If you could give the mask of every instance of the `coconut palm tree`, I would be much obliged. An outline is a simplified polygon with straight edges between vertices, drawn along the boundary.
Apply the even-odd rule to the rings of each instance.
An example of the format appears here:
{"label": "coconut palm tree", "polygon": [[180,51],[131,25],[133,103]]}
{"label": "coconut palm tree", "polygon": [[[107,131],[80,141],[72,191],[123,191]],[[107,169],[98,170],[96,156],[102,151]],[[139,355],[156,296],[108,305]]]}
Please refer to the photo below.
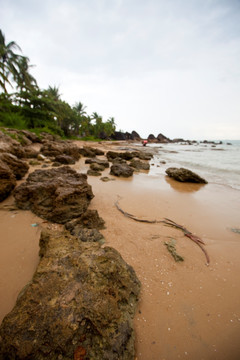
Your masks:
{"label": "coconut palm tree", "polygon": [[86,115],[86,110],[85,112],[86,106],[84,106],[82,102],[78,101],[80,102],[76,102],[74,106],[73,107],[73,108],[80,116],[85,115]]}
{"label": "coconut palm tree", "polygon": [[24,90],[31,90],[37,87],[37,82],[34,77],[30,74],[29,69],[34,66],[33,65],[29,65],[29,58],[28,58],[24,56],[20,56],[19,59],[18,65],[19,71],[17,75],[16,77],[15,75],[15,80],[17,84],[17,86],[21,91]]}
{"label": "coconut palm tree", "polygon": [[0,86],[6,94],[7,92],[6,85],[7,83],[12,86],[8,76],[12,75],[14,79],[17,75],[19,71],[18,67],[20,55],[16,54],[13,50],[17,49],[21,51],[21,48],[13,41],[12,41],[7,44],[5,40],[5,37],[2,31],[0,29]]}

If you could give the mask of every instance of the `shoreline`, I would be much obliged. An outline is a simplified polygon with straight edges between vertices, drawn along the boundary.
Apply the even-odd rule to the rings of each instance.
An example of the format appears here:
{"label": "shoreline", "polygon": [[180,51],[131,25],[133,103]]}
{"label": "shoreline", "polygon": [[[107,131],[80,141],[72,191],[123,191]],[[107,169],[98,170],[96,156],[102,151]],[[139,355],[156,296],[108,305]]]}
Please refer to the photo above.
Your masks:
{"label": "shoreline", "polygon": [[[136,359],[173,360],[180,358],[201,359],[238,360],[240,353],[238,346],[238,336],[240,329],[240,318],[239,305],[240,289],[238,277],[240,266],[238,258],[240,253],[239,235],[232,232],[230,228],[239,226],[239,208],[240,192],[212,184],[201,186],[194,184],[182,184],[163,177],[149,176],[145,173],[133,174],[133,179],[118,179],[104,183],[97,177],[88,176],[88,182],[92,187],[94,196],[88,209],[96,209],[106,223],[106,229],[101,231],[106,241],[104,246],[111,246],[118,250],[126,262],[132,265],[142,285],[140,304],[135,316],[136,344]],[[1,254],[1,286],[8,308],[10,307],[9,297],[13,301],[17,294],[17,285],[21,289],[31,278],[38,261],[37,252],[41,226],[45,226],[44,221],[28,211],[16,210],[16,213],[2,210],[0,224],[4,238],[8,234],[5,252]],[[198,247],[189,239],[185,237],[181,231],[158,224],[139,223],[125,217],[119,212],[114,204],[118,200],[123,210],[141,218],[160,220],[167,217],[183,225],[206,242],[205,247],[210,256],[210,265],[206,267],[204,255]],[[178,253],[184,257],[184,262],[177,264],[168,252],[164,243],[170,237],[175,239]],[[87,146],[98,147],[105,150],[116,149],[124,144],[92,144],[86,143]],[[81,158],[72,168],[83,173],[88,167]],[[17,249],[13,237],[18,235],[25,240],[24,244],[18,243]],[[14,201],[11,197],[1,203],[1,207]],[[105,169],[102,176],[109,175],[109,169]],[[34,227],[30,225],[39,222],[40,226]],[[17,272],[19,278],[12,282]],[[82,147],[82,142],[77,141],[78,145]],[[125,146],[134,146],[125,142]]]}

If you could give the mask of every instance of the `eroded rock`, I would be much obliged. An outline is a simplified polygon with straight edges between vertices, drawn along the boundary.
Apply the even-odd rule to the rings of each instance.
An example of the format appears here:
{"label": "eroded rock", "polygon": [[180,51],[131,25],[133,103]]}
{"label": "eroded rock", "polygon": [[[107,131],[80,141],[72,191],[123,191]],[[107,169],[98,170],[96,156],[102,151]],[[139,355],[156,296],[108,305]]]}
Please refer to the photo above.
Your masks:
{"label": "eroded rock", "polygon": [[173,178],[178,181],[183,182],[202,183],[207,183],[207,181],[195,173],[190,170],[183,168],[179,168],[171,167],[166,170],[166,172],[168,176]]}
{"label": "eroded rock", "polygon": [[8,164],[7,165],[13,173],[17,180],[19,180],[23,178],[28,171],[29,167],[29,165],[25,162],[19,159],[15,156],[13,154],[7,153],[0,153],[0,160],[6,164]]}
{"label": "eroded rock", "polygon": [[16,184],[16,179],[9,167],[4,163],[0,160],[0,201],[2,201],[8,197],[14,188]]}
{"label": "eroded rock", "polygon": [[84,174],[80,174],[68,166],[65,166],[57,168],[53,168],[49,170],[36,170],[28,176],[25,182],[16,188],[14,192],[14,195],[17,206],[22,209],[29,209],[42,218],[58,223],[65,223],[72,219],[81,216],[86,211],[91,199],[93,198],[92,188],[87,182],[87,176]]}
{"label": "eroded rock", "polygon": [[133,175],[133,171],[135,171],[129,165],[125,164],[116,163],[111,166],[111,169],[110,174],[112,175],[125,177],[129,177]]}
{"label": "eroded rock", "polygon": [[126,264],[120,255],[115,249],[108,247],[103,248],[97,243],[85,243],[67,233],[48,233],[44,231],[41,235],[40,244],[40,251],[41,259],[32,281],[22,291],[18,298],[14,309],[4,318],[0,330],[0,359],[25,359],[51,360],[60,359],[68,360],[78,359],[101,360],[134,360],[134,334],[132,322],[140,290],[140,284],[132,267]]}
{"label": "eroded rock", "polygon": [[47,157],[54,157],[54,158],[59,155],[66,155],[71,156],[75,161],[79,160],[80,156],[79,149],[76,145],[71,142],[65,141],[54,141],[52,142],[45,142],[41,148],[40,150],[42,154],[46,156]]}

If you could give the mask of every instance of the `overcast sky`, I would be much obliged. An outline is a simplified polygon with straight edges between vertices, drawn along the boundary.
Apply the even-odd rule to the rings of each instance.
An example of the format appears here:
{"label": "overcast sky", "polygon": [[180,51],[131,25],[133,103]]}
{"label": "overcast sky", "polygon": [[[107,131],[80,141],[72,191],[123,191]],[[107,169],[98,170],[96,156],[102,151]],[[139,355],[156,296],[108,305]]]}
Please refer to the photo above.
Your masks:
{"label": "overcast sky", "polygon": [[24,55],[29,57],[31,64],[36,65],[32,71],[40,87],[58,86],[63,99],[71,105],[78,101],[83,102],[89,115],[95,111],[102,115],[104,120],[111,116],[115,118],[118,130],[130,131],[135,130],[144,138],[151,133],[157,136],[160,132],[171,138],[182,137],[186,139],[240,139],[240,0],[0,0],[0,27],[6,38],[6,42],[15,41],[22,49]]}

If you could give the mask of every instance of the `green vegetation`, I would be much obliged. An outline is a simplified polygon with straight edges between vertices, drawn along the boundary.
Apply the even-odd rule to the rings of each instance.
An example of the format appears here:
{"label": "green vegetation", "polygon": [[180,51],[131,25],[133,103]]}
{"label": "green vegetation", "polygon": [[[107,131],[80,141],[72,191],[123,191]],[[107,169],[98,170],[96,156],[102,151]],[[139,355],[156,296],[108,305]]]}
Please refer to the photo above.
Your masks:
{"label": "green vegetation", "polygon": [[[21,51],[20,47],[13,41],[6,43],[5,36],[0,29],[0,126],[19,129],[28,129],[37,133],[46,132],[64,137],[69,137],[89,139],[93,140],[100,139],[107,139],[116,131],[116,125],[113,116],[106,121],[96,112],[89,116],[85,111],[86,107],[80,101],[73,106],[71,106],[61,98],[58,87],[49,85],[48,89],[40,89],[36,81],[30,72],[32,67],[28,57],[19,54],[14,51]],[[8,92],[10,88],[13,92]]]}
{"label": "green vegetation", "polygon": [[165,244],[168,250],[171,254],[176,262],[179,262],[184,261],[184,258],[180,255],[177,253],[176,248],[176,241],[173,239],[172,239],[168,242],[163,243]]}

